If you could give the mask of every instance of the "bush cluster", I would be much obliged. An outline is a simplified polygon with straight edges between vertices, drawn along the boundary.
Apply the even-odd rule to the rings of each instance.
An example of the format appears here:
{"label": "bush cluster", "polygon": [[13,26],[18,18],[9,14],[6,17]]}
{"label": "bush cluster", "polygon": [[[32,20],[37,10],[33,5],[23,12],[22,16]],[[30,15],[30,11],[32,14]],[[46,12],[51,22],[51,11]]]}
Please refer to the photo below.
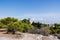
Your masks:
{"label": "bush cluster", "polygon": [[30,22],[30,19],[27,19],[19,20],[15,18],[8,17],[6,18],[0,19],[0,28],[6,28],[7,29],[7,33],[10,32],[14,32],[15,34],[15,31],[26,32],[27,32],[31,29],[33,28],[33,27]]}
{"label": "bush cluster", "polygon": [[27,32],[37,34],[47,35],[52,34],[59,34],[60,32],[60,24],[54,23],[56,24],[52,24],[55,26],[48,25],[50,24],[45,24],[38,22],[32,22],[31,24],[30,19],[27,19],[19,20],[16,18],[11,17],[7,17],[7,18],[0,19],[0,28],[6,28],[7,29],[7,33],[12,32],[13,34],[17,31],[23,32]]}

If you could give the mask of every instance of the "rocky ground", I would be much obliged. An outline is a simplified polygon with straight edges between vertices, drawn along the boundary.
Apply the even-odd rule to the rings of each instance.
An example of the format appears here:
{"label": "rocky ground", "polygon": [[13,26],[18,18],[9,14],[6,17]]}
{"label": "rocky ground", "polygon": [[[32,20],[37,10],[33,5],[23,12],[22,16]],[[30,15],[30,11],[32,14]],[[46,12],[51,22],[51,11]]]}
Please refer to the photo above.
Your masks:
{"label": "rocky ground", "polygon": [[[15,37],[14,35],[15,38],[14,38],[11,36],[7,37],[3,36],[5,37],[0,37],[0,40],[60,40],[55,36],[51,36],[53,35],[46,36],[35,34],[23,33],[21,34],[23,35],[17,36]],[[16,37],[17,37],[18,38],[16,38]]]}
{"label": "rocky ground", "polygon": [[51,36],[53,35],[46,36],[34,34],[30,34],[26,33],[22,35],[24,35],[22,38],[22,40],[60,40],[55,36]]}
{"label": "rocky ground", "polygon": [[6,34],[5,30],[4,32],[0,32],[0,40],[60,40],[55,36],[50,35],[48,36],[44,36],[39,34],[35,34],[25,33],[16,32],[18,33],[13,35],[14,34]]}

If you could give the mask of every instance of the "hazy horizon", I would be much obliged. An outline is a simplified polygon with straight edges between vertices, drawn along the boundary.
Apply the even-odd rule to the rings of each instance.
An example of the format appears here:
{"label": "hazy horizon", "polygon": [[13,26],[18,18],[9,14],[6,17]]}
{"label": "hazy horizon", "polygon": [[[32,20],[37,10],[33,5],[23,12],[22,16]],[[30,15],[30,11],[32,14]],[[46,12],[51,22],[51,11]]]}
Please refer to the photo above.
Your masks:
{"label": "hazy horizon", "polygon": [[60,0],[0,0],[0,18],[4,18],[10,16],[10,17],[14,17],[19,19],[30,18],[32,22],[33,21],[38,21],[44,23],[60,23]]}

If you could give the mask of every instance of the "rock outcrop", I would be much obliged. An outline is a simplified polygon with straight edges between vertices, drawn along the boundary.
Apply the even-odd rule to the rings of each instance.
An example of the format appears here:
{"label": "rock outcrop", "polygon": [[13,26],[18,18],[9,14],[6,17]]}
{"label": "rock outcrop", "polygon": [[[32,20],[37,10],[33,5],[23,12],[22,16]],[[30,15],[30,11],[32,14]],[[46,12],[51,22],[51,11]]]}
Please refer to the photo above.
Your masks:
{"label": "rock outcrop", "polygon": [[28,34],[24,34],[22,40],[60,40],[55,36],[51,36],[53,35],[46,36],[34,34],[30,34],[26,33]]}
{"label": "rock outcrop", "polygon": [[0,37],[0,40],[60,40],[55,36],[51,36],[53,35],[46,36],[35,34],[33,34],[25,33],[21,35],[23,36],[19,38],[19,39],[6,37]]}

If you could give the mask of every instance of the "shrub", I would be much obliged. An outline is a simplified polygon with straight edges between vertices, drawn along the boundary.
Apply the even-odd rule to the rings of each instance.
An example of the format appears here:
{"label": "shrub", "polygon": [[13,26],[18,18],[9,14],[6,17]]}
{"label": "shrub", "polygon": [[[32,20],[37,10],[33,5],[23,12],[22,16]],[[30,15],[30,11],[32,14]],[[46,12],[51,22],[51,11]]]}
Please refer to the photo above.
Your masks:
{"label": "shrub", "polygon": [[46,35],[46,36],[50,34],[51,31],[49,27],[42,27],[40,30],[40,34],[45,35]]}
{"label": "shrub", "polygon": [[4,24],[0,22],[0,28],[6,28],[6,24],[5,26]]}
{"label": "shrub", "polygon": [[34,27],[30,24],[29,24],[19,21],[15,22],[11,22],[10,25],[9,23],[7,29],[9,30],[6,32],[12,31],[10,32],[18,31],[23,32],[27,32]]}

